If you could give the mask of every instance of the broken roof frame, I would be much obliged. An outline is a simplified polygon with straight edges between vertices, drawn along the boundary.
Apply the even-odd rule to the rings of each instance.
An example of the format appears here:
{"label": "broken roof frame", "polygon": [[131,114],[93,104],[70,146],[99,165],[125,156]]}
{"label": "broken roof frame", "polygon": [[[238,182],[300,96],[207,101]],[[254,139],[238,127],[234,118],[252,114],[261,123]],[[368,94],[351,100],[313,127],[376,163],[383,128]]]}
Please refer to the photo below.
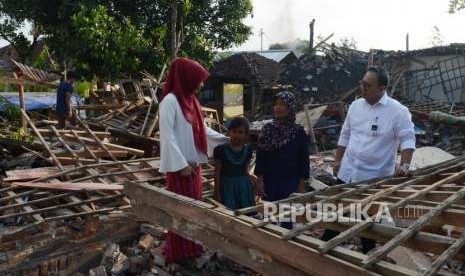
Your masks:
{"label": "broken roof frame", "polygon": [[[116,190],[101,191],[97,189],[77,191],[72,189],[60,188],[56,190],[41,189],[41,183],[53,183],[59,186],[65,186],[69,183],[102,183],[105,188],[117,187],[126,181],[163,183],[165,177],[159,173],[150,162],[158,162],[159,158],[133,159],[120,161],[115,157],[122,157],[117,153],[124,151],[124,156],[130,153],[140,156],[144,151],[128,148],[102,141],[99,137],[106,137],[110,133],[100,132],[93,132],[84,122],[80,121],[81,126],[85,130],[58,130],[53,126],[48,129],[37,129],[26,113],[22,110],[23,115],[40,141],[56,167],[33,169],[24,171],[20,170],[7,172],[8,177],[2,181],[4,187],[0,189],[0,211],[13,210],[12,214],[1,214],[0,219],[15,218],[24,218],[23,227],[17,227],[14,231],[21,231],[49,221],[74,218],[89,215],[107,213],[118,210],[124,210],[130,207],[129,202],[121,192]],[[53,136],[64,148],[64,154],[72,158],[63,159],[52,143],[45,140],[44,136]],[[54,216],[53,211],[59,210],[73,208],[72,214]],[[80,143],[84,151],[78,152],[72,147],[69,141]],[[16,186],[14,181],[24,181],[28,180]],[[64,163],[72,165],[66,167]],[[63,199],[66,203],[59,203]],[[101,207],[96,204],[102,202]],[[33,186],[39,183],[39,187]]]}
{"label": "broken roof frame", "polygon": [[[450,237],[438,232],[436,227],[446,224],[465,228],[465,156],[417,171],[412,178],[392,178],[376,179],[371,181],[332,186],[325,190],[295,195],[273,203],[309,203],[311,212],[315,213],[314,207],[319,203],[327,202],[344,203],[343,212],[348,212],[348,203],[359,203],[370,208],[368,213],[372,216],[376,213],[380,204],[386,204],[395,218],[406,218],[392,211],[415,207],[422,211],[410,220],[410,225],[403,227],[386,225],[366,220],[332,222],[312,221],[289,230],[280,227],[267,220],[258,220],[255,216],[257,212],[263,212],[264,205],[241,209],[234,212],[221,207],[179,195],[160,188],[144,184],[127,183],[123,192],[136,201],[133,213],[139,218],[158,223],[162,226],[203,244],[213,250],[219,250],[226,256],[265,275],[404,275],[441,275],[448,274],[440,269],[451,258],[465,259],[465,234],[458,238]],[[384,257],[398,246],[404,246],[439,255],[428,270],[421,273],[384,261]],[[374,239],[383,244],[380,248],[367,255],[339,246],[344,242],[355,237],[364,237]],[[327,242],[305,235],[305,231],[316,225],[339,231],[339,235]],[[279,214],[281,216],[290,215],[301,210],[295,210]]]}
{"label": "broken roof frame", "polygon": [[41,84],[54,85],[52,83],[61,78],[59,75],[53,73],[49,73],[45,71],[31,67],[11,59],[12,64],[13,64],[12,68],[9,68],[9,71],[14,71],[15,78],[3,78],[5,77],[0,78],[0,82],[3,82],[11,84],[34,84],[38,83]]}

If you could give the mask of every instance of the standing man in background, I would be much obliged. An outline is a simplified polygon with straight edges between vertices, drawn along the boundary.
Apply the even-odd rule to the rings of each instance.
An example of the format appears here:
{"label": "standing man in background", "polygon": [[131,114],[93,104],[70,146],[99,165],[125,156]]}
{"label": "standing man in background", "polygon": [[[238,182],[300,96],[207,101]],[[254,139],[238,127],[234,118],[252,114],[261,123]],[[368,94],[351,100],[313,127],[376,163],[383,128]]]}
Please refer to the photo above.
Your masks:
{"label": "standing man in background", "polygon": [[57,118],[58,122],[58,129],[64,129],[66,125],[66,120],[68,120],[73,124],[75,124],[75,116],[72,109],[72,103],[71,98],[73,91],[73,85],[77,78],[75,72],[68,72],[67,76],[67,80],[63,79],[60,83],[57,90],[56,113]]}

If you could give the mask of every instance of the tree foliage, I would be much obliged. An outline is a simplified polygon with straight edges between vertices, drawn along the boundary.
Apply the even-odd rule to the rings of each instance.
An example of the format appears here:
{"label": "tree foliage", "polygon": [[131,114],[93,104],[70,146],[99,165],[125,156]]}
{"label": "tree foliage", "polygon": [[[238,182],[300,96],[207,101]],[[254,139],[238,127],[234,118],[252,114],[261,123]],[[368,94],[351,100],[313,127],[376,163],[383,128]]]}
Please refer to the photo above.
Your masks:
{"label": "tree foliage", "polygon": [[88,75],[92,73],[98,76],[102,76],[111,80],[113,76],[117,76],[119,72],[125,72],[134,75],[140,67],[142,50],[149,46],[148,40],[144,39],[142,31],[136,29],[129,19],[125,18],[120,21],[109,15],[106,7],[100,5],[92,8],[81,6],[80,10],[72,16],[72,25],[75,31],[76,37],[76,42],[80,47],[86,49],[86,52],[78,51],[76,58],[78,68],[85,71]]}
{"label": "tree foliage", "polygon": [[274,50],[289,49],[289,44],[287,43],[272,43],[274,44],[270,44],[269,49],[270,50]]}
{"label": "tree foliage", "polygon": [[344,37],[342,38],[335,44],[339,47],[351,49],[357,49],[357,41],[352,37]]}
{"label": "tree foliage", "polygon": [[463,9],[465,9],[465,0],[450,0],[449,3],[449,13],[451,13],[451,14]]}
{"label": "tree foliage", "polygon": [[176,34],[179,55],[192,57],[206,64],[211,62],[215,50],[228,48],[244,43],[252,30],[241,21],[252,12],[251,0],[83,0],[1,0],[0,5],[0,16],[10,19],[9,24],[0,24],[0,29],[18,30],[20,24],[33,23],[48,46],[50,51],[60,65],[62,70],[70,67],[75,68],[88,75],[93,74],[100,78],[115,78],[123,76],[132,76],[142,69],[156,73],[170,57],[170,42],[171,2],[176,1],[177,15]]}
{"label": "tree foliage", "polygon": [[32,42],[28,37],[27,33],[20,31],[25,27],[25,23],[9,17],[4,15],[0,20],[0,37],[10,43],[11,47],[18,53],[20,63],[21,62],[32,62],[32,56],[31,56],[34,46],[37,41],[37,37],[33,37]]}
{"label": "tree foliage", "polygon": [[271,50],[287,49],[291,49],[300,52],[305,52],[308,50],[309,44],[309,40],[306,40],[300,39],[299,38],[292,41],[281,43],[275,43],[270,45],[269,48]]}

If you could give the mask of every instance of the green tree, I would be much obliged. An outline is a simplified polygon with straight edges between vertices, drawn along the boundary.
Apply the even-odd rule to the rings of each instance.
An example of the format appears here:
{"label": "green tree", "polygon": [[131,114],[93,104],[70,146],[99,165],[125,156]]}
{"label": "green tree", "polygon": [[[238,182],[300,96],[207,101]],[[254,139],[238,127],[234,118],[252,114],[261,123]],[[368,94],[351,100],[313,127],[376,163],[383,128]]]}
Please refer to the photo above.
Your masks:
{"label": "green tree", "polygon": [[0,11],[0,38],[1,38],[10,43],[10,45],[18,55],[20,62],[31,62],[32,57],[33,49],[37,42],[39,36],[33,35],[31,40],[26,33],[21,30],[26,28],[26,21],[19,21],[4,14]]}
{"label": "green tree", "polygon": [[293,42],[292,47],[295,50],[302,53],[307,52],[309,48],[309,40],[304,39],[300,39],[298,38]]}
{"label": "green tree", "polygon": [[336,44],[336,46],[344,48],[353,49],[357,50],[357,44],[356,40],[352,37],[342,37]]}
{"label": "green tree", "polygon": [[[138,70],[145,70],[156,73],[171,55],[170,42],[171,36],[176,35],[176,50],[180,55],[195,58],[208,65],[212,60],[214,51],[218,49],[225,49],[243,43],[251,33],[250,27],[241,22],[252,12],[251,0],[82,0],[1,0],[0,5],[0,14],[6,16],[16,24],[12,29],[18,29],[19,24],[30,22],[36,26],[39,34],[45,39],[51,53],[59,64],[62,70],[72,67],[79,68],[87,74],[97,74],[113,78],[123,75],[132,74]],[[175,34],[170,29],[172,2],[177,10]],[[115,41],[123,42],[123,46],[113,42],[109,37],[116,37]],[[92,59],[107,64],[93,65]],[[117,51],[122,51],[127,55],[123,58]],[[135,43],[131,48],[127,45],[131,43]]]}
{"label": "green tree", "polygon": [[[244,43],[251,33],[251,28],[243,23],[243,19],[252,13],[252,5],[250,0],[182,0],[177,0],[177,18],[176,31],[177,49],[180,55],[193,57],[207,64],[213,60],[213,54],[216,49],[225,49]],[[162,0],[158,1],[148,0],[125,0],[115,1],[107,0],[108,4],[114,3],[114,11],[121,17],[128,17],[139,28],[144,31],[144,37],[150,39],[152,48],[165,60],[170,56],[170,42],[173,35],[170,30],[171,15],[170,11],[172,0]]]}
{"label": "green tree", "polygon": [[[7,18],[16,23],[17,31],[20,26],[24,26],[27,22],[34,26],[34,36],[38,38],[42,37],[51,50],[51,54],[56,57],[62,70],[66,70],[70,65],[70,56],[78,50],[74,46],[73,32],[71,24],[71,17],[75,12],[79,6],[79,2],[94,2],[90,0],[86,1],[70,0],[61,1],[59,0],[2,0],[0,3],[0,13],[3,17]],[[31,63],[31,60],[26,63]]]}
{"label": "green tree", "polygon": [[269,46],[269,50],[273,50],[288,49],[290,48],[288,43],[274,43]]}
{"label": "green tree", "polygon": [[129,75],[133,75],[137,74],[141,63],[141,54],[144,48],[149,46],[148,41],[143,38],[143,33],[134,26],[129,19],[125,18],[119,21],[114,17],[109,15],[107,8],[103,6],[99,6],[92,8],[82,6],[79,11],[72,16],[72,25],[75,31],[76,37],[76,42],[81,48],[87,51],[77,51],[75,58],[77,60],[76,67],[86,74],[91,79],[93,73],[98,77],[110,80],[119,77],[119,72],[124,72]]}
{"label": "green tree", "polygon": [[282,43],[275,43],[270,45],[269,48],[270,50],[285,49],[290,49],[295,50],[299,52],[306,52],[309,46],[309,40],[305,40],[297,38],[293,41],[286,42]]}
{"label": "green tree", "polygon": [[463,9],[465,9],[465,0],[450,0],[449,3],[449,13],[451,13],[451,14]]}

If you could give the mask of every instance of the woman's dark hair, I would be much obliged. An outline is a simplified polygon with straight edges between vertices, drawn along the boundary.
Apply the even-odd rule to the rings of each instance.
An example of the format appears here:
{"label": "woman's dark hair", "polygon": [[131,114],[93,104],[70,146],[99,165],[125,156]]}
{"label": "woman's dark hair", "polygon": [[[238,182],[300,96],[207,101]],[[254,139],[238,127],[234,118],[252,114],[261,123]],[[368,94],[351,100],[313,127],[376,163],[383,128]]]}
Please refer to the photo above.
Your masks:
{"label": "woman's dark hair", "polygon": [[229,122],[227,126],[228,131],[240,127],[244,127],[247,133],[248,132],[249,132],[250,127],[249,125],[249,121],[244,117],[233,117]]}

